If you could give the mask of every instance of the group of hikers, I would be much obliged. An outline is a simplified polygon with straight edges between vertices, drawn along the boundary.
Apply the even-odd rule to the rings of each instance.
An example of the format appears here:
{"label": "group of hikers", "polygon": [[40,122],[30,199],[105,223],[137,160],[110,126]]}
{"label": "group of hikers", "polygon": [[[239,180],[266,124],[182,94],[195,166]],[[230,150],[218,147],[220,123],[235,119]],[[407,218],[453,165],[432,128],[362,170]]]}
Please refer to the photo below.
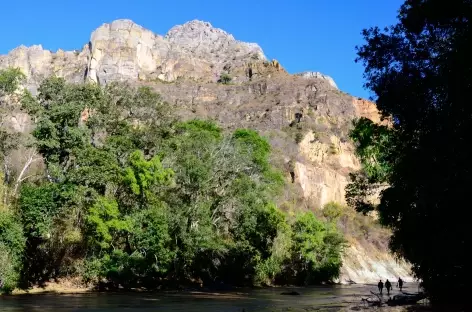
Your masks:
{"label": "group of hikers", "polygon": [[[391,282],[387,279],[385,283],[385,287],[387,291],[387,294],[390,295],[390,291],[393,288]],[[383,294],[384,283],[383,283],[381,279],[378,284],[379,293],[382,294]],[[400,278],[399,278],[397,283],[397,287],[402,291],[403,285],[403,280]]]}

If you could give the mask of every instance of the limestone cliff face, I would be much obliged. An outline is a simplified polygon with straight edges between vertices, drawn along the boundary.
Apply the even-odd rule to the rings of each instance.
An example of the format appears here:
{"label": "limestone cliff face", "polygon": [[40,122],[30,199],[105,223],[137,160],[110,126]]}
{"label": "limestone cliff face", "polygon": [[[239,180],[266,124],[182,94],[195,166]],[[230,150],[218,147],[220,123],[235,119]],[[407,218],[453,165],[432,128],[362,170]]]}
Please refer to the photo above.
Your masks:
{"label": "limestone cliff face", "polygon": [[157,79],[169,82],[182,77],[206,81],[216,81],[219,77],[220,73],[232,67],[237,67],[250,59],[265,59],[263,52],[257,44],[246,43],[235,40],[233,36],[220,29],[215,28],[209,23],[198,21],[192,21],[182,25],[173,27],[165,36],[157,35],[128,20],[118,20],[108,24],[104,24],[93,32],[89,43],[91,54],[87,77],[93,81],[103,83],[118,80],[142,80]]}
{"label": "limestone cliff face", "polygon": [[157,79],[169,82],[182,78],[190,78],[203,81],[217,81],[221,72],[227,72],[251,62],[266,60],[262,50],[257,44],[237,41],[233,36],[222,30],[215,28],[209,23],[195,20],[172,28],[165,36],[158,35],[140,26],[129,20],[116,20],[109,24],[102,25],[92,33],[89,43],[80,51],[73,51],[67,52],[60,50],[55,53],[43,49],[40,45],[29,47],[22,46],[11,51],[8,55],[0,56],[0,69],[11,66],[21,68],[28,77],[28,85],[32,90],[45,77],[52,75],[62,76],[69,80],[78,82],[86,79],[103,84],[113,81],[132,80],[146,80]]}
{"label": "limestone cliff face", "polygon": [[21,46],[14,49],[7,55],[0,55],[0,69],[10,67],[16,67],[21,69],[28,79],[25,87],[34,92],[39,84],[43,79],[52,75],[63,77],[72,82],[82,82],[87,72],[87,64],[89,56],[88,45],[85,46],[82,51],[68,51],[58,50],[56,53],[43,49],[41,45],[35,45],[30,47]]}
{"label": "limestone cliff face", "polygon": [[[194,21],[173,28],[164,36],[158,35],[128,20],[118,20],[101,26],[93,32],[89,41],[80,51],[58,51],[54,53],[37,46],[16,48],[7,55],[0,56],[0,68],[19,67],[27,76],[26,87],[33,92],[44,78],[53,75],[62,77],[71,82],[89,81],[104,84],[114,81],[126,81],[134,84],[147,85],[158,91],[169,104],[174,106],[183,118],[212,118],[228,129],[244,127],[256,129],[269,138],[274,150],[274,164],[285,171],[291,188],[286,191],[300,194],[304,207],[311,209],[320,209],[327,203],[332,201],[344,203],[345,187],[348,182],[349,173],[359,169],[360,165],[348,136],[353,118],[366,117],[380,123],[380,116],[374,103],[353,97],[339,90],[331,77],[315,72],[310,72],[294,75],[289,75],[277,61],[268,61],[258,44],[240,42],[231,35],[204,22]],[[353,240],[345,256],[345,261],[340,282],[375,282],[379,278],[408,277],[408,265],[396,262],[386,251],[386,247],[362,244],[357,240]],[[17,131],[28,131],[28,117],[18,111],[12,111],[9,117],[11,128]],[[216,83],[223,71],[233,78],[230,86]],[[294,174],[293,185],[291,180],[290,171]]]}

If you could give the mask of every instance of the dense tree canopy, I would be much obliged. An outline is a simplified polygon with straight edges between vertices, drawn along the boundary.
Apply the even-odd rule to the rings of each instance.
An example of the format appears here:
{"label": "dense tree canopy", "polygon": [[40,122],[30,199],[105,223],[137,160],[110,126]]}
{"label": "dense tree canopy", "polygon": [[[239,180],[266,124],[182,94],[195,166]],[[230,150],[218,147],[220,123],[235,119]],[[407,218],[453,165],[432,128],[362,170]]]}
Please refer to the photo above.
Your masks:
{"label": "dense tree canopy", "polygon": [[376,125],[366,120],[359,120],[350,136],[358,143],[358,153],[364,165],[365,171],[353,176],[353,182],[348,188],[348,201],[363,212],[373,209],[367,198],[380,188],[386,187],[381,194],[381,201],[377,208],[382,222],[393,230],[391,245],[392,251],[412,262],[415,274],[422,280],[434,303],[465,303],[467,284],[471,271],[466,253],[471,246],[471,236],[468,230],[467,207],[470,201],[466,195],[472,187],[472,180],[469,146],[472,142],[472,109],[469,98],[472,93],[472,61],[470,57],[472,50],[472,2],[465,0],[440,1],[436,0],[407,0],[400,10],[398,24],[384,30],[374,28],[364,31],[366,44],[358,49],[359,61],[364,62],[367,87],[375,93],[377,105],[384,115],[391,117],[392,123],[390,127]]}
{"label": "dense tree canopy", "polygon": [[18,185],[6,182],[5,188],[19,188],[18,193],[10,193],[10,204],[0,210],[0,278],[7,279],[7,291],[16,286],[27,287],[65,276],[80,276],[85,283],[106,287],[134,287],[155,288],[196,282],[205,285],[221,284],[246,285],[290,282],[307,283],[330,281],[339,275],[344,241],[333,225],[316,219],[311,212],[295,220],[289,219],[274,203],[284,184],[283,176],[269,162],[271,150],[268,141],[253,130],[239,129],[233,132],[224,132],[215,122],[198,120],[180,121],[173,115],[172,108],[148,87],[135,88],[124,84],[110,84],[102,88],[93,84],[68,84],[62,78],[50,77],[41,84],[35,97],[27,93],[22,96],[22,107],[34,121],[33,144],[44,164],[39,175],[32,179],[26,179]]}

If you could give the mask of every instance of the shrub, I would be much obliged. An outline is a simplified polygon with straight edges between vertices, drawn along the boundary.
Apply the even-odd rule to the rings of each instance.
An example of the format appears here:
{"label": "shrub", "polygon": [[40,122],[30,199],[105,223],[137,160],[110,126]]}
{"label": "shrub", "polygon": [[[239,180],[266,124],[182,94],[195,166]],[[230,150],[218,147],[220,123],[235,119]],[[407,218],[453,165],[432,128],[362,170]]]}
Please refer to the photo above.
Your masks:
{"label": "shrub", "polygon": [[219,78],[218,82],[226,85],[230,83],[232,79],[232,78],[229,74],[225,73],[222,73],[220,76],[220,80]]}
{"label": "shrub", "polygon": [[336,222],[342,214],[343,212],[343,208],[340,204],[333,202],[328,202],[323,208],[323,216],[330,222]]}
{"label": "shrub", "polygon": [[310,284],[331,281],[339,276],[342,260],[341,256],[345,245],[345,240],[335,227],[318,220],[312,212],[307,212],[298,215],[292,226],[292,238],[291,259],[287,267],[294,271],[293,275],[297,284]]}
{"label": "shrub", "polygon": [[14,92],[18,89],[19,84],[26,79],[26,77],[21,71],[19,68],[6,68],[8,69],[4,69],[0,70],[0,96],[6,94],[10,94]]}
{"label": "shrub", "polygon": [[13,214],[7,211],[0,211],[0,278],[3,282],[3,286],[0,290],[0,292],[4,292],[9,293],[16,287],[19,279],[21,267],[21,259],[25,246],[25,240],[21,224]]}

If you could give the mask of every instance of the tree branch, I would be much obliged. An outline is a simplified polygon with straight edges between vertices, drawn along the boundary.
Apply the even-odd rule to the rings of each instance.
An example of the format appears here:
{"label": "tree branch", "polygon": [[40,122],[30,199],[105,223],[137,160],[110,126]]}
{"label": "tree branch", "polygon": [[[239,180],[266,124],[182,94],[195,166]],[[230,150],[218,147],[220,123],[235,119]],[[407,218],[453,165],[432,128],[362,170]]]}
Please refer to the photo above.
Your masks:
{"label": "tree branch", "polygon": [[23,178],[23,177],[31,165],[33,163],[41,159],[40,157],[36,157],[35,159],[36,153],[34,152],[32,152],[28,158],[24,166],[16,180],[13,192],[13,196],[16,196],[18,188],[22,181],[29,177]]}

